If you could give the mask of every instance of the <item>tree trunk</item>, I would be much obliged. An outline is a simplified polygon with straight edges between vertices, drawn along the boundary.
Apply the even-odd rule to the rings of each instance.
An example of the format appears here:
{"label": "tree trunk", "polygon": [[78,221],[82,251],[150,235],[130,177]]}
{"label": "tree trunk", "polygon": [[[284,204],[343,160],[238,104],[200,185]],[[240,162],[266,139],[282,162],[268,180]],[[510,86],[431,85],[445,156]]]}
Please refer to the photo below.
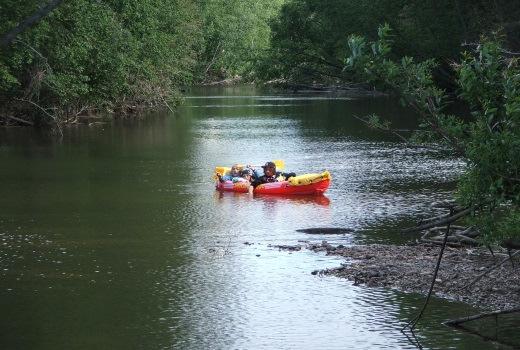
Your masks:
{"label": "tree trunk", "polygon": [[15,39],[17,35],[39,22],[40,20],[46,16],[63,2],[63,0],[53,0],[46,5],[40,8],[34,13],[30,16],[25,19],[21,22],[14,28],[6,33],[1,35],[0,40],[0,47],[6,47]]}

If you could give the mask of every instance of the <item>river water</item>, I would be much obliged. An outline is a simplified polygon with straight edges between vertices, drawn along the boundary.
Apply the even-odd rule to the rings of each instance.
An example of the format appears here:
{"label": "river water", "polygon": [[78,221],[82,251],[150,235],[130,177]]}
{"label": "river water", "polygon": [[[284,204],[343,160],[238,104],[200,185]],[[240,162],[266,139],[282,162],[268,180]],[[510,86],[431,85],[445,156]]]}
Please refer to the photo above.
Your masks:
{"label": "river water", "polygon": [[[438,152],[406,147],[393,137],[368,129],[354,117],[375,113],[392,120],[397,128],[415,128],[415,116],[390,99],[357,99],[326,95],[297,95],[266,92],[250,87],[191,89],[184,104],[175,114],[156,114],[138,121],[66,129],[62,140],[29,129],[0,130],[0,349],[414,349],[416,342],[398,330],[421,307],[424,297],[384,289],[355,286],[347,280],[310,274],[315,270],[338,266],[344,261],[304,250],[292,253],[277,250],[274,245],[327,241],[334,244],[401,243],[414,238],[397,232],[413,222],[416,217],[434,215],[428,203],[448,198],[453,182],[462,167],[461,162]],[[260,164],[273,159],[284,159],[287,170],[302,173],[329,170],[334,179],[325,197],[250,197],[245,194],[216,194],[211,177],[212,167],[236,162]],[[434,299],[417,329],[416,338],[425,349],[496,348],[494,344],[440,325],[440,321],[479,312],[462,304]],[[300,234],[297,229],[315,227],[341,227],[354,229],[353,234],[329,236]]]}

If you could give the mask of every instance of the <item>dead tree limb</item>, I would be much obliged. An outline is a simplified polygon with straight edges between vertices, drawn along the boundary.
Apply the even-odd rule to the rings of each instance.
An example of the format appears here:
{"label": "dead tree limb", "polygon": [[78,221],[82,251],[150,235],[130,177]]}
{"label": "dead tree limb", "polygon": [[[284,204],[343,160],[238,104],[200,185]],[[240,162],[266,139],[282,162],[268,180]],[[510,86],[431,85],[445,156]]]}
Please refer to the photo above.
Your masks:
{"label": "dead tree limb", "polygon": [[492,316],[496,316],[500,315],[520,312],[520,307],[516,308],[515,308],[504,310],[500,310],[491,312],[483,313],[466,317],[457,319],[454,319],[443,322],[443,324],[450,326],[457,326],[462,324],[463,323],[483,318]]}
{"label": "dead tree limb", "polygon": [[36,103],[34,101],[20,98],[15,98],[15,100],[28,103],[36,107],[40,110],[46,115],[50,118],[56,123],[57,123],[57,117],[53,115],[46,111],[47,110]]}
{"label": "dead tree limb", "polygon": [[[420,241],[424,243],[427,243],[435,245],[443,245],[443,241],[439,241],[431,239],[421,239]],[[453,248],[461,248],[463,245],[461,243],[453,242],[448,242],[447,241],[446,246]]]}
{"label": "dead tree limb", "polygon": [[[515,344],[511,342],[506,341],[503,339],[499,340],[496,333],[494,337],[488,336],[479,332],[479,331],[470,328],[465,326],[466,325],[455,325],[457,326],[453,326],[453,327],[458,329],[469,334],[474,335],[487,342],[491,342],[502,345],[509,349],[517,349],[519,344]],[[495,316],[495,321],[496,319],[499,316]],[[497,325],[494,326],[497,327]]]}
{"label": "dead tree limb", "polygon": [[22,123],[32,126],[34,126],[34,123],[30,121],[15,117],[13,116],[5,115],[2,117],[9,119]]}
{"label": "dead tree limb", "polygon": [[206,68],[204,74],[205,75],[207,74],[211,67],[215,62],[217,58],[219,53],[221,52],[220,49],[220,48],[222,41],[219,41],[215,50],[212,58]]}
{"label": "dead tree limb", "polygon": [[407,228],[402,230],[403,233],[407,233],[420,231],[432,228],[438,226],[452,223],[464,216],[469,214],[472,212],[473,208],[467,208],[455,214],[451,215],[449,215],[437,221],[433,221],[416,227]]}
{"label": "dead tree limb", "polygon": [[475,246],[475,247],[480,245],[480,243],[476,240],[467,236],[460,234],[455,234],[454,237],[458,239],[458,242],[462,243],[462,244],[471,246]]}
{"label": "dead tree limb", "polygon": [[441,215],[429,218],[421,219],[418,224],[418,225],[422,225],[433,222],[441,220],[445,218],[449,217],[449,214],[443,214]]}
{"label": "dead tree limb", "polygon": [[[439,253],[437,262],[432,279],[429,291],[426,299],[421,310],[417,316],[409,321],[402,329],[401,331],[404,331],[404,329],[408,328],[412,331],[422,316],[429,302],[430,298],[432,294],[435,283],[442,258],[448,239],[450,228],[450,223],[448,223],[444,239],[443,244]],[[450,209],[450,214],[453,214],[453,209]]]}

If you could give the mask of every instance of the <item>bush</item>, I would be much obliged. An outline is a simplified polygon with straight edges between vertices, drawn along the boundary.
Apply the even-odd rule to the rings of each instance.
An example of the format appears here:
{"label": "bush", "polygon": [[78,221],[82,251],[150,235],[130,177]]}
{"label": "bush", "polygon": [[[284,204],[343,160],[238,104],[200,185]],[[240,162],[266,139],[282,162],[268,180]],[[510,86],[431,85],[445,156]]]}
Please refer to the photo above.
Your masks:
{"label": "bush", "polygon": [[[420,113],[422,129],[414,139],[434,138],[466,161],[466,170],[458,182],[458,199],[463,205],[479,209],[472,221],[479,226],[485,240],[494,241],[520,236],[518,225],[520,218],[520,70],[517,58],[510,56],[497,39],[482,38],[481,43],[472,47],[470,51],[464,52],[461,62],[452,65],[457,75],[457,83],[460,101],[468,105],[469,115],[448,115],[445,111],[450,99],[446,92],[437,86],[432,77],[432,70],[437,66],[433,60],[417,62],[407,56],[397,61],[390,57],[391,47],[390,27],[380,27],[378,40],[370,43],[360,36],[351,36],[348,42],[348,54],[345,60],[345,68],[354,76],[399,93],[403,100]],[[371,124],[389,126],[376,119],[372,119]]]}

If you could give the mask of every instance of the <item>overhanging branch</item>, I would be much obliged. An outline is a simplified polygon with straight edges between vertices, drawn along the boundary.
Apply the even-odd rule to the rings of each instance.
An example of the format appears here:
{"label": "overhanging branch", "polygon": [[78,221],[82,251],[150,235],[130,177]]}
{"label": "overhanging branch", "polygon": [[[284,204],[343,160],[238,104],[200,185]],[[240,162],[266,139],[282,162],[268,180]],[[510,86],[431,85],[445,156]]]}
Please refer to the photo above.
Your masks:
{"label": "overhanging branch", "polygon": [[12,43],[12,42],[16,37],[19,34],[37,23],[46,16],[63,2],[65,0],[53,0],[46,5],[40,8],[34,13],[19,23],[16,27],[4,34],[0,38],[0,47],[5,47]]}

